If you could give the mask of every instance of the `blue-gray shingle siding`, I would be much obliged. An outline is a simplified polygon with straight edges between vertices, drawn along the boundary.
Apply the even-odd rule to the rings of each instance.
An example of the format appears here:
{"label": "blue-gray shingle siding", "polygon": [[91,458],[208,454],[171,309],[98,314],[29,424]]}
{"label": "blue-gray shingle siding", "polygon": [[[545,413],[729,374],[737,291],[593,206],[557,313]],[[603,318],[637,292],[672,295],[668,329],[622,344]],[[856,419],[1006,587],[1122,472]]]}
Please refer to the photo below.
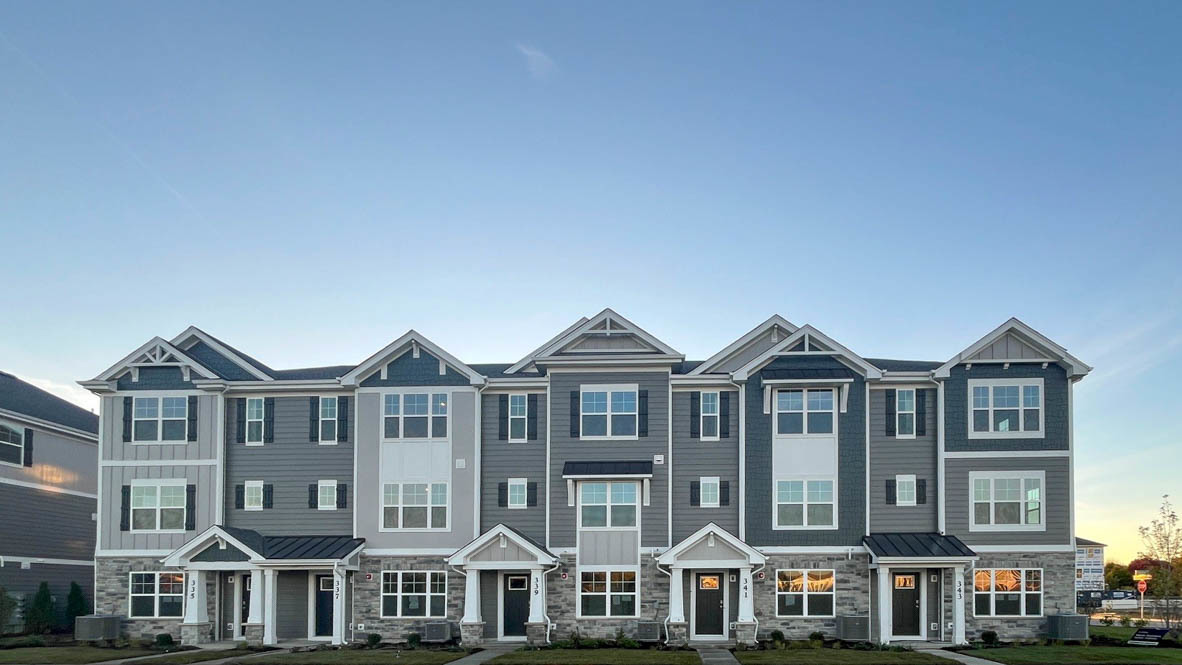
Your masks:
{"label": "blue-gray shingle siding", "polygon": [[360,385],[364,387],[422,385],[428,386],[435,385],[446,386],[461,385],[469,385],[469,378],[447,365],[444,374],[439,373],[439,359],[421,349],[418,359],[413,357],[413,353],[409,351],[387,364],[387,378],[382,380],[380,372],[376,372],[362,381]]}
{"label": "blue-gray shingle siding", "polygon": [[138,381],[133,381],[130,371],[118,378],[116,387],[119,391],[150,390],[190,390],[195,388],[191,382],[184,380],[180,367],[166,366],[161,367],[141,367],[138,371]]}
{"label": "blue-gray shingle siding", "polygon": [[[1065,369],[1052,363],[1042,370],[1041,363],[1011,363],[1008,369],[996,364],[974,364],[970,371],[963,364],[953,367],[945,384],[945,450],[952,451],[992,450],[996,451],[1045,450],[1065,450],[1069,449],[1068,421],[1070,416],[1067,402],[1068,382]],[[1020,379],[1041,377],[1044,381],[1044,436],[1040,438],[984,439],[968,439],[968,379]]]}

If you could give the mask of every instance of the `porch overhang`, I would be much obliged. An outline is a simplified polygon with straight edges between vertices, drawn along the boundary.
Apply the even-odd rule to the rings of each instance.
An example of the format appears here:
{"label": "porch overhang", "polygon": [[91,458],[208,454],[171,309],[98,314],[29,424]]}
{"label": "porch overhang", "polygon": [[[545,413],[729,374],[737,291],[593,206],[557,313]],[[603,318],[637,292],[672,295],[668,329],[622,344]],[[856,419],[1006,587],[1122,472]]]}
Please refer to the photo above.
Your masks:
{"label": "porch overhang", "polygon": [[[498,524],[488,531],[474,539],[451,555],[447,561],[448,565],[471,570],[538,569],[553,567],[558,563],[558,557],[541,545],[521,532],[504,524]],[[513,548],[511,552],[501,553],[500,549],[509,550],[511,544]],[[498,554],[492,555],[494,549]]]}
{"label": "porch overhang", "polygon": [[253,530],[215,524],[162,559],[163,565],[181,567],[190,570],[248,570],[269,568],[278,569],[322,569],[341,568],[356,571],[359,567],[357,556],[364,546],[364,539],[345,536],[264,536]]}
{"label": "porch overhang", "polygon": [[[765,565],[767,559],[765,555],[711,521],[706,525],[660,555],[657,559],[658,564],[679,567],[716,567],[724,565],[745,567]],[[703,557],[701,551],[708,551],[717,549],[719,554]],[[693,553],[693,558],[682,558]]]}
{"label": "porch overhang", "polygon": [[953,566],[970,564],[978,559],[978,555],[955,536],[932,533],[875,533],[863,538],[863,543],[871,557],[871,566],[896,566],[907,565],[933,567]]}

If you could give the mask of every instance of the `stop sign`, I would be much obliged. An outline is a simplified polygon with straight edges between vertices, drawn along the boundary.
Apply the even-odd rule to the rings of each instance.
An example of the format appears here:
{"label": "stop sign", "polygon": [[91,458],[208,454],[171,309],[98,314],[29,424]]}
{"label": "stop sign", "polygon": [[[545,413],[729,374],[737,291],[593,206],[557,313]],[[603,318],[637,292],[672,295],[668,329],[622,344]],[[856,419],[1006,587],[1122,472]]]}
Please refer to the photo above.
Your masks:
{"label": "stop sign", "polygon": [[1147,589],[1147,584],[1145,580],[1141,580],[1137,582],[1137,590],[1141,593],[1145,593]]}

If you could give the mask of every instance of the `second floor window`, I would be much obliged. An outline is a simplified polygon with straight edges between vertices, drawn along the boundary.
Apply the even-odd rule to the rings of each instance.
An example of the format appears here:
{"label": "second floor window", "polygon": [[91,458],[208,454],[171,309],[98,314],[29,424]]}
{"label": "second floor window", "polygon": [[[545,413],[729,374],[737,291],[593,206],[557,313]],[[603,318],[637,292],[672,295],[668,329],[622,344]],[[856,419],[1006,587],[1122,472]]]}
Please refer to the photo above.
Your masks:
{"label": "second floor window", "polygon": [[580,528],[629,527],[637,527],[637,484],[631,480],[620,482],[580,482]]}
{"label": "second floor window", "polygon": [[337,481],[333,480],[322,480],[317,483],[318,510],[336,510],[338,502],[337,495]]}
{"label": "second floor window", "polygon": [[833,480],[781,480],[776,483],[776,528],[830,528],[836,526],[833,484]]}
{"label": "second floor window", "polygon": [[246,444],[262,444],[264,435],[264,398],[248,398],[246,404]]}
{"label": "second floor window", "polygon": [[135,397],[133,405],[133,442],[185,442],[187,437],[188,398],[184,396],[174,397]]}
{"label": "second floor window", "polygon": [[895,475],[896,487],[896,505],[903,506],[915,506],[917,502],[917,481],[915,475]]}
{"label": "second floor window", "polygon": [[337,423],[338,405],[336,397],[321,397],[319,401],[319,410],[320,430],[319,443],[323,444],[330,443],[335,443],[337,439]]}
{"label": "second floor window", "polygon": [[775,415],[776,425],[776,433],[780,435],[831,434],[834,430],[834,389],[810,389],[808,390],[777,390]]}
{"label": "second floor window", "polygon": [[699,479],[700,495],[700,507],[719,507],[720,503],[720,481],[719,477],[703,477]]}
{"label": "second floor window", "polygon": [[523,442],[527,440],[527,428],[528,406],[527,395],[523,394],[511,394],[509,397],[509,411],[508,415],[509,423],[508,440],[511,442]]}
{"label": "second floor window", "polygon": [[719,392],[707,392],[703,391],[700,398],[701,418],[700,429],[702,440],[719,440]]}
{"label": "second floor window", "polygon": [[131,486],[131,527],[133,531],[161,531],[184,530],[186,522],[186,486],[182,484],[137,484]]}
{"label": "second floor window", "polygon": [[0,461],[16,465],[22,464],[24,456],[24,431],[21,427],[0,422]]}
{"label": "second floor window", "polygon": [[896,393],[896,438],[911,438],[915,436],[916,401],[914,389],[898,389]]}
{"label": "second floor window", "polygon": [[444,393],[421,393],[408,392],[385,394],[383,400],[383,438],[388,439],[407,439],[446,438],[448,434],[448,395]]}
{"label": "second floor window", "polygon": [[969,438],[1017,438],[1042,436],[1042,415],[1043,411],[1042,390],[1042,380],[970,380],[968,384],[971,392],[970,414],[971,422]]}
{"label": "second floor window", "polygon": [[244,485],[244,509],[250,511],[256,511],[263,510],[264,504],[264,483],[261,481],[246,481]]}
{"label": "second floor window", "polygon": [[383,509],[382,530],[405,529],[446,529],[448,521],[448,485],[444,483],[388,483],[383,486]]}
{"label": "second floor window", "polygon": [[585,386],[581,393],[581,439],[609,439],[613,438],[632,439],[637,437],[638,414],[637,403],[638,390],[633,386]]}
{"label": "second floor window", "polygon": [[1032,472],[970,472],[972,495],[971,530],[1041,530],[1044,522],[1043,500],[1044,471]]}
{"label": "second floor window", "polygon": [[508,484],[507,507],[513,509],[525,509],[528,505],[528,492],[527,479],[523,478],[509,478]]}

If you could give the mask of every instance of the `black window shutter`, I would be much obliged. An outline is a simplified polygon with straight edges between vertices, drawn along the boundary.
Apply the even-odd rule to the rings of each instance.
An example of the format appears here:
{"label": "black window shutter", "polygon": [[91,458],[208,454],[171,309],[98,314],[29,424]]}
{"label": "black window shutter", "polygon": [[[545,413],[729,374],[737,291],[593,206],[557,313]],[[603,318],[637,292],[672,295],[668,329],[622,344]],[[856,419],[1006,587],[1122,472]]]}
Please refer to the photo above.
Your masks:
{"label": "black window shutter", "polygon": [[700,391],[694,391],[690,393],[690,438],[700,438]]}
{"label": "black window shutter", "polygon": [[235,508],[240,510],[245,508],[245,486],[240,484],[235,486]]}
{"label": "black window shutter", "polygon": [[132,397],[126,395],[123,399],[123,442],[130,442],[132,438],[132,426],[133,404]]}
{"label": "black window shutter", "polygon": [[187,421],[188,419],[187,432],[187,441],[192,442],[197,441],[198,413],[198,398],[196,395],[188,396]]}
{"label": "black window shutter", "polygon": [[889,437],[896,437],[896,392],[893,388],[885,391],[886,410],[885,417],[885,435]]}
{"label": "black window shutter", "polygon": [[537,482],[527,482],[527,506],[532,507],[537,506],[538,496],[538,486]]}
{"label": "black window shutter", "polygon": [[336,500],[336,507],[339,509],[343,509],[348,507],[347,503],[348,485],[344,483],[337,483],[336,490],[337,495]]}
{"label": "black window shutter", "polygon": [[121,489],[120,531],[130,531],[130,515],[131,489],[130,485],[123,485]]}
{"label": "black window shutter", "polygon": [[690,481],[690,506],[700,506],[700,481]]}
{"label": "black window shutter", "polygon": [[309,484],[308,489],[308,507],[311,509],[318,509],[318,488],[317,484]]}
{"label": "black window shutter", "polygon": [[239,398],[234,401],[236,401],[236,435],[238,443],[245,443],[246,437],[246,398]]}
{"label": "black window shutter", "polygon": [[649,413],[648,404],[648,390],[638,390],[638,427],[637,429],[639,437],[648,437],[648,417]]}
{"label": "black window shutter", "polygon": [[922,479],[918,479],[916,482],[916,503],[921,505],[926,503],[926,480]]}
{"label": "black window shutter", "polygon": [[348,396],[338,396],[337,429],[337,442],[348,442],[349,426],[349,400]]}
{"label": "black window shutter", "polygon": [[527,440],[538,440],[538,416],[537,412],[538,404],[538,396],[534,394],[527,395]]}
{"label": "black window shutter", "polygon": [[886,480],[886,505],[897,505],[897,497],[896,480]]}
{"label": "black window shutter", "polygon": [[507,440],[508,436],[508,419],[509,397],[506,393],[498,396],[498,440]]}
{"label": "black window shutter", "polygon": [[264,443],[274,443],[275,417],[275,398],[268,397],[264,399],[264,432],[263,439]]}
{"label": "black window shutter", "polygon": [[730,497],[729,485],[729,481],[720,481],[719,486],[719,502],[720,506],[728,506]]}
{"label": "black window shutter", "polygon": [[573,438],[579,438],[580,434],[580,424],[579,420],[580,412],[580,393],[577,389],[570,391],[570,436]]}
{"label": "black window shutter", "polygon": [[192,531],[196,529],[196,484],[188,484],[186,487],[186,506],[185,531]]}
{"label": "black window shutter", "polygon": [[730,436],[729,426],[730,410],[730,392],[722,391],[719,396],[719,437],[724,439]]}
{"label": "black window shutter", "polygon": [[915,406],[916,410],[915,419],[915,431],[917,436],[926,436],[926,397],[927,391],[922,389],[915,390]]}
{"label": "black window shutter", "polygon": [[27,428],[24,431],[24,444],[23,459],[22,463],[24,467],[31,467],[33,463],[34,437],[34,430]]}
{"label": "black window shutter", "polygon": [[310,442],[319,442],[319,397],[313,396],[309,398],[310,404],[309,429],[309,434]]}
{"label": "black window shutter", "polygon": [[273,509],[273,484],[263,484],[263,509]]}
{"label": "black window shutter", "polygon": [[507,507],[508,503],[508,482],[500,482],[498,485],[498,507]]}

